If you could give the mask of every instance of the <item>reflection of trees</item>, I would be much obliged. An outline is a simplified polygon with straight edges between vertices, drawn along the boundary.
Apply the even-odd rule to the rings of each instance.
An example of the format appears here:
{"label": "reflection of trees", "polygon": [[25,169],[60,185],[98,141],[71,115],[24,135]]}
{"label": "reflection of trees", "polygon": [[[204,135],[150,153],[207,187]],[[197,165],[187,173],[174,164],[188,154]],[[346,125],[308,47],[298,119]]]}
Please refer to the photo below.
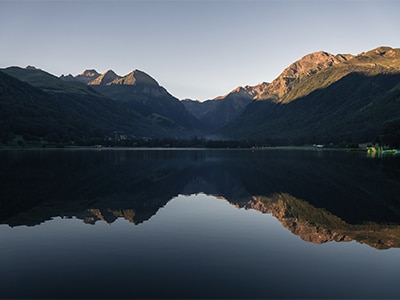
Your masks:
{"label": "reflection of trees", "polygon": [[[180,194],[204,193],[223,197],[236,206],[249,207],[273,214],[289,229],[306,240],[317,242],[353,239],[380,247],[388,247],[399,244],[396,240],[396,227],[390,226],[383,227],[379,224],[400,224],[400,189],[398,167],[400,160],[392,159],[365,159],[344,153],[289,151],[186,151],[60,151],[2,152],[0,158],[0,186],[2,193],[0,204],[0,222],[12,225],[35,225],[56,216],[77,217],[89,224],[101,220],[111,223],[118,218],[124,218],[136,224],[146,221],[171,199]],[[384,227],[388,234],[383,241],[378,241]],[[394,235],[392,245],[389,234]],[[291,216],[280,215],[285,212]]]}

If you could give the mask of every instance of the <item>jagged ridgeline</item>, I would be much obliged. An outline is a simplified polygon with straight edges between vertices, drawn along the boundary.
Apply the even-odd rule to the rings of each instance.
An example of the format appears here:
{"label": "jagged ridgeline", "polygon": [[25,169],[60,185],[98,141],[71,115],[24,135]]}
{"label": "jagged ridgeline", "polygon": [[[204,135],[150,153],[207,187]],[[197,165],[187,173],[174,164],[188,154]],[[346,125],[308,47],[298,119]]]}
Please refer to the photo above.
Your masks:
{"label": "jagged ridgeline", "polygon": [[58,77],[33,67],[22,68],[12,67],[0,70],[1,144],[7,144],[18,136],[27,139],[82,143],[98,142],[117,135],[129,139],[157,138],[188,139],[203,137],[207,139],[253,140],[262,145],[346,144],[352,143],[373,142],[386,123],[400,118],[400,49],[381,47],[357,55],[345,54],[334,55],[322,51],[309,54],[289,66],[273,82],[263,82],[255,86],[238,87],[226,95],[201,102],[187,99],[181,101],[172,95],[151,76],[140,70],[134,70],[127,75],[121,76],[110,70],[102,74],[93,69],[89,69],[75,76],[70,75]]}

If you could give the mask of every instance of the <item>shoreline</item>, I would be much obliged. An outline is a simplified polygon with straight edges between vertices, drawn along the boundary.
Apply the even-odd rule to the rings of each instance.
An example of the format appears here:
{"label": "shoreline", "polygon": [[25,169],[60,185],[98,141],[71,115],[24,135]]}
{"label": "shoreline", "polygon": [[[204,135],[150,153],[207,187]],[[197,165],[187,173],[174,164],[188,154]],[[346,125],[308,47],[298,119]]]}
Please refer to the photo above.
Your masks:
{"label": "shoreline", "polygon": [[101,146],[102,147],[94,146],[49,146],[45,147],[35,146],[0,146],[0,151],[9,150],[94,150],[98,151],[105,150],[232,150],[236,151],[241,150],[262,151],[275,150],[288,150],[311,151],[333,151],[356,152],[367,152],[367,148],[354,148],[332,147],[299,146],[287,146],[265,147],[238,147],[234,148],[228,147],[137,147],[117,146],[113,147]]}

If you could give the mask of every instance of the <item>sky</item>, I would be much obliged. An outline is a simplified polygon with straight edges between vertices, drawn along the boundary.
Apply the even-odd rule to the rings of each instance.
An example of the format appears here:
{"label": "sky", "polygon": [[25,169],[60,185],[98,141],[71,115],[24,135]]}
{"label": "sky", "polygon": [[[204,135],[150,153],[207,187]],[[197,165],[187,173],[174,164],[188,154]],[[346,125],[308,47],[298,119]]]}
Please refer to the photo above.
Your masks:
{"label": "sky", "polygon": [[46,0],[0,0],[0,68],[32,65],[57,76],[70,74],[77,75],[87,69],[95,69],[101,74],[112,68],[118,75],[125,75],[135,69],[142,70],[151,76],[177,98],[203,100],[210,99],[226,94],[238,86],[253,85],[263,82],[270,82],[292,63],[307,54],[321,50],[334,54],[357,54],[382,46],[400,48],[400,0],[215,0],[153,0]]}

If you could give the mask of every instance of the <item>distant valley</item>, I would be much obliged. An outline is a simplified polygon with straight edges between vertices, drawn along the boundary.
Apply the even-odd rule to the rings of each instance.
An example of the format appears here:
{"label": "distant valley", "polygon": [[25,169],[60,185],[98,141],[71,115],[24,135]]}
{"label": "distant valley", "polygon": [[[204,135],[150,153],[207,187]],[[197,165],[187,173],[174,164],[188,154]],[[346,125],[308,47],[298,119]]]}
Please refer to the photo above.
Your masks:
{"label": "distant valley", "polygon": [[81,74],[56,76],[34,67],[11,67],[0,70],[0,145],[14,144],[18,139],[21,143],[32,142],[88,145],[110,143],[123,140],[126,146],[135,146],[139,141],[162,140],[174,141],[179,140],[191,140],[252,141],[261,146],[321,144],[341,145],[373,142],[381,132],[386,122],[400,120],[400,49],[380,47],[357,55],[345,54],[333,55],[322,51],[309,54],[290,65],[273,82],[263,82],[255,86],[238,87],[225,95],[202,102],[190,100],[180,100],[173,96],[152,77],[141,70],[134,70],[128,74],[121,76],[110,70],[102,74],[92,69],[85,70]]}

